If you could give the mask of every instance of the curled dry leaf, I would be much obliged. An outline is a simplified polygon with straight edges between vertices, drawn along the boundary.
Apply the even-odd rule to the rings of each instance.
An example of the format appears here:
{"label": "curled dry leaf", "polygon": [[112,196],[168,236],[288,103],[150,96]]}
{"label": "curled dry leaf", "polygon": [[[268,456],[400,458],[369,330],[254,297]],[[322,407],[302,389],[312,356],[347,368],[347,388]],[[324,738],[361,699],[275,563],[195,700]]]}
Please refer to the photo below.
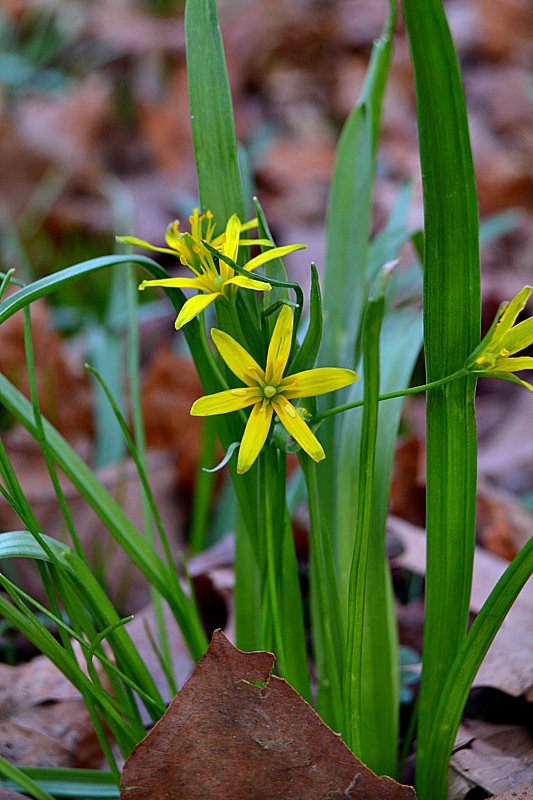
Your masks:
{"label": "curled dry leaf", "polygon": [[360,798],[368,800],[415,800],[414,790],[387,777],[380,778],[356,759],[336,734],[323,723],[315,712],[284,680],[271,675],[275,656],[265,652],[244,653],[233,646],[221,631],[215,631],[209,649],[163,717],[130,756],[123,771],[120,797],[124,800],[169,800],[176,797],[186,800],[208,797],[212,800],[237,800],[252,797],[261,800],[282,797],[286,800]]}

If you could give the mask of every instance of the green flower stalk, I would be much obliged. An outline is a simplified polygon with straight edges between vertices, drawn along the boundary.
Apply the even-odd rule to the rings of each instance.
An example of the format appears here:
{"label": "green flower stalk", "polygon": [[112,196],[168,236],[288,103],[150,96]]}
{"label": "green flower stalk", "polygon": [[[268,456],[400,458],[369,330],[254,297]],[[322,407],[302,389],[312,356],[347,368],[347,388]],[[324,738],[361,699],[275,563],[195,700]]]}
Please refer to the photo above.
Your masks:
{"label": "green flower stalk", "polygon": [[533,369],[533,357],[524,356],[516,358],[509,357],[533,344],[533,316],[515,325],[516,320],[521,311],[525,308],[527,301],[533,291],[533,287],[525,286],[511,301],[507,301],[502,304],[487,334],[465,363],[465,367],[468,371],[482,375],[497,377],[517,383],[533,392],[533,385],[517,377],[514,372]]}
{"label": "green flower stalk", "polygon": [[239,449],[237,472],[241,474],[249,470],[257,458],[268,436],[274,412],[288,432],[311,458],[318,462],[326,457],[323,448],[295,406],[289,402],[291,399],[309,397],[336,390],[355,382],[358,377],[354,371],[341,368],[322,368],[307,370],[283,377],[290,356],[294,319],[293,310],[285,304],[279,313],[268,349],[265,369],[261,368],[248,352],[228,334],[217,329],[211,331],[212,338],[221,356],[229,368],[246,386],[224,391],[200,398],[193,404],[190,414],[196,416],[205,416],[231,412],[253,406]]}
{"label": "green flower stalk", "polygon": [[231,216],[223,233],[214,237],[215,225],[212,213],[199,214],[199,210],[195,208],[190,218],[190,232],[180,232],[178,219],[168,226],[165,237],[168,247],[158,247],[134,237],[124,236],[116,237],[119,242],[145,248],[154,251],[177,256],[182,264],[195,274],[194,278],[181,277],[143,281],[139,287],[140,291],[150,287],[163,287],[197,289],[199,293],[185,302],[174,324],[178,330],[199,314],[209,305],[220,297],[230,299],[238,287],[259,291],[270,291],[272,287],[269,283],[238,274],[223,259],[217,259],[205,245],[204,241],[233,261],[238,261],[238,251],[241,246],[258,245],[271,248],[246,262],[243,267],[249,273],[265,263],[307,246],[302,244],[273,247],[269,239],[243,239],[240,234],[257,226],[257,218],[243,224],[235,214]]}

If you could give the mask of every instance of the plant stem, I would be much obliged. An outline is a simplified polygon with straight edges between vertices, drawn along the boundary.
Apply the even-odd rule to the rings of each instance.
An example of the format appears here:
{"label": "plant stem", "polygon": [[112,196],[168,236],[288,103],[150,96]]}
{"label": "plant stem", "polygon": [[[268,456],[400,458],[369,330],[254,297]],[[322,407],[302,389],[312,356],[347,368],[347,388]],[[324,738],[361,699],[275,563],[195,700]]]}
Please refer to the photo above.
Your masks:
{"label": "plant stem", "polygon": [[[467,375],[467,369],[463,368],[441,379],[436,380],[426,384],[389,393],[378,396],[378,402],[397,398],[409,395],[413,395],[428,391],[456,380]],[[315,424],[329,417],[364,405],[366,401],[364,399],[359,401],[338,406],[316,415],[311,419],[311,424]]]}

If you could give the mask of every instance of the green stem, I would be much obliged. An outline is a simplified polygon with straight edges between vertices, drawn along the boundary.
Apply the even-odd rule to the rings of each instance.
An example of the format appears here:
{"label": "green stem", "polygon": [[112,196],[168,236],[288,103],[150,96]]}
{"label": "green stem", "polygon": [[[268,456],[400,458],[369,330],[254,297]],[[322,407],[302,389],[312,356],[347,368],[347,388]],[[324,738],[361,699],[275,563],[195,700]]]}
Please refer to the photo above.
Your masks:
{"label": "green stem", "polygon": [[[426,384],[389,393],[377,396],[378,401],[383,401],[397,398],[409,395],[413,395],[428,391],[456,380],[467,375],[469,371],[463,368],[441,379],[436,380]],[[315,424],[326,418],[345,411],[364,406],[366,401],[365,399],[355,402],[338,406],[318,414],[313,417],[310,424]]]}
{"label": "green stem", "polygon": [[276,494],[275,490],[276,482],[276,474],[273,463],[275,455],[268,444],[261,455],[260,469],[262,474],[261,485],[261,495],[264,532],[266,547],[266,561],[268,593],[273,625],[277,657],[278,657],[281,674],[286,676],[288,667],[281,621],[280,607],[277,578],[279,571],[279,551],[276,558],[276,549],[280,550],[279,545],[276,541],[276,529],[275,518]]}

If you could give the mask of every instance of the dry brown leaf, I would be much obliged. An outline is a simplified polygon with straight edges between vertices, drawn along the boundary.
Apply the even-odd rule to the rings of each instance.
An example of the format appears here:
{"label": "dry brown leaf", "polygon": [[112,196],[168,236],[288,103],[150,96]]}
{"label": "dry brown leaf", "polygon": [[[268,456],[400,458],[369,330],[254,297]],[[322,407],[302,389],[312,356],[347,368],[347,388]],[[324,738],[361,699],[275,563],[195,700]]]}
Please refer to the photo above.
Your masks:
{"label": "dry brown leaf", "polygon": [[486,792],[495,793],[508,790],[515,785],[527,782],[533,785],[533,762],[531,756],[533,745],[533,739],[523,727],[497,725],[475,720],[465,720],[458,731],[458,740],[463,740],[463,744],[457,745],[450,764],[450,800],[461,800],[469,790],[479,787]]}
{"label": "dry brown leaf", "polygon": [[[497,634],[474,681],[474,686],[491,686],[516,697],[527,694],[533,685],[533,631],[531,624],[533,613],[533,578],[524,587]],[[397,518],[390,517],[388,521],[389,530],[400,539],[405,549],[395,560],[395,564],[417,574],[425,575],[426,538],[423,530]],[[507,567],[508,563],[481,548],[475,548],[473,583],[470,608],[473,612],[478,613],[493,587]]]}
{"label": "dry brown leaf", "polygon": [[46,656],[40,656],[27,663],[14,667],[0,664],[0,754],[15,765],[96,768],[102,765],[102,753],[95,735],[93,726],[81,695]]}
{"label": "dry brown leaf", "polygon": [[512,493],[498,487],[482,478],[478,481],[477,498],[477,522],[476,529],[478,542],[494,554],[508,561],[512,560],[518,551],[527,543],[533,532],[533,512],[524,506]]}
{"label": "dry brown leaf", "polygon": [[[118,608],[131,612],[143,607],[149,601],[150,593],[147,581],[78,492],[67,479],[60,475],[60,481],[71,512],[78,535],[93,571],[100,576],[111,599]],[[10,436],[6,443],[9,455],[24,492],[44,533],[69,544],[70,539],[41,454],[32,439],[23,431],[19,436]],[[175,491],[175,483],[168,457],[161,453],[148,455],[148,469],[152,490],[174,553],[183,550],[183,511]],[[116,499],[126,514],[139,528],[143,529],[142,500],[137,472],[133,462],[129,460],[97,470],[96,475],[103,485]],[[17,581],[23,589],[39,600],[44,600],[42,583],[33,562],[27,559],[17,559],[12,562],[16,569]],[[0,505],[0,531],[19,530],[22,524],[6,502]],[[155,549],[163,554],[158,541]]]}
{"label": "dry brown leaf", "polygon": [[147,443],[150,447],[170,450],[176,453],[176,475],[179,486],[188,493],[192,493],[195,481],[201,440],[201,418],[189,416],[193,401],[204,393],[193,363],[190,359],[174,354],[169,348],[159,348],[155,352],[142,384],[142,403],[145,421]]}
{"label": "dry brown leaf", "polygon": [[[70,363],[63,345],[61,338],[53,328],[49,310],[43,299],[32,303],[31,312],[34,351],[37,383],[42,413],[60,432],[70,442],[90,436],[92,429],[91,398],[89,380],[85,370]],[[27,370],[25,366],[24,329],[24,320],[22,312],[18,312],[0,326],[0,371],[20,390],[29,397]]]}
{"label": "dry brown leaf", "polygon": [[[190,558],[187,563],[188,573],[193,581],[197,598],[202,614],[210,617],[207,621],[210,630],[221,626],[230,637],[234,629],[233,596],[234,574],[234,538],[232,534],[228,534],[214,546]],[[157,641],[157,626],[153,605],[150,604],[137,613],[128,626],[128,632],[136,648],[142,657],[164,700],[170,703],[171,697],[166,676],[151,644],[147,627],[153,639]],[[178,624],[165,603],[163,611],[173,669],[174,678],[178,687],[182,686],[191,673],[194,664]],[[225,623],[217,619],[218,625],[209,625],[214,609],[223,616]],[[148,722],[148,716],[143,707],[140,707],[144,722]],[[209,592],[206,597],[206,586]]]}
{"label": "dry brown leaf", "polygon": [[20,800],[26,796],[2,787],[0,787],[0,800]]}
{"label": "dry brown leaf", "polygon": [[415,800],[414,790],[385,777],[379,778],[354,757],[338,736],[331,731],[305,701],[283,680],[271,674],[274,664],[274,655],[264,652],[244,653],[233,646],[221,631],[216,631],[208,650],[163,717],[129,757],[124,768],[121,784],[121,799],[126,800],[168,800],[178,797],[182,800],[196,800],[204,796],[214,800],[235,800],[252,797],[262,800],[282,797],[286,800],[302,800],[354,798],[389,800]]}
{"label": "dry brown leaf", "polygon": [[533,783],[528,783],[526,784],[522,784],[511,789],[501,794],[489,798],[489,800],[533,800]]}

